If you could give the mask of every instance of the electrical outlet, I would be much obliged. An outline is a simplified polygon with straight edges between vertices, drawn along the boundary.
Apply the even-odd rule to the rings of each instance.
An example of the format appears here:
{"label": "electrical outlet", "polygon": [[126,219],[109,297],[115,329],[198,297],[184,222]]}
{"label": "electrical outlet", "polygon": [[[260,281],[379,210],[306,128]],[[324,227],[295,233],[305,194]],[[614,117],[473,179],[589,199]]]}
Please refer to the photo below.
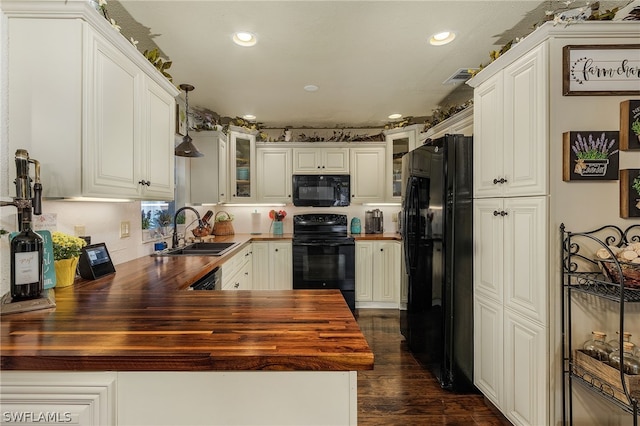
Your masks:
{"label": "electrical outlet", "polygon": [[392,214],[391,218],[392,222],[397,222],[398,220],[398,213],[392,213]]}
{"label": "electrical outlet", "polygon": [[85,236],[86,234],[86,230],[84,225],[75,225],[74,228],[74,232],[75,236],[79,237],[80,236]]}
{"label": "electrical outlet", "polygon": [[120,226],[120,237],[121,239],[130,237],[130,222],[128,221],[121,221]]}

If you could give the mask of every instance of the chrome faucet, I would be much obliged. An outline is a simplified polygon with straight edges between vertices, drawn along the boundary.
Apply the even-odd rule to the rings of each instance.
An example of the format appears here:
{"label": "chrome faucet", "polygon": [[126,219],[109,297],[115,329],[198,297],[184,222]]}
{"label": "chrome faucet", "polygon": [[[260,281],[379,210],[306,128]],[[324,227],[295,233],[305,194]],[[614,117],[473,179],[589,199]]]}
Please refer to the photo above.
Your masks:
{"label": "chrome faucet", "polygon": [[173,225],[172,244],[172,248],[176,248],[178,246],[178,242],[177,223],[176,225],[178,215],[183,211],[187,209],[194,212],[198,220],[199,226],[204,226],[198,211],[191,207],[186,206],[178,209],[174,216]]}

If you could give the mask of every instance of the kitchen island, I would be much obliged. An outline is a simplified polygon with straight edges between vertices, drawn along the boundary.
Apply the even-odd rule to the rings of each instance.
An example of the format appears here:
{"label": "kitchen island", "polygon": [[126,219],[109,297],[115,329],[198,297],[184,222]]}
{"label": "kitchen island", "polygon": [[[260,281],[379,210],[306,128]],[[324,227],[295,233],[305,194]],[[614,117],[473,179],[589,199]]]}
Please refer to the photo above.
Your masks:
{"label": "kitchen island", "polygon": [[56,289],[56,308],[3,316],[0,335],[1,349],[0,356],[3,421],[8,422],[11,416],[46,414],[63,420],[70,416],[82,424],[158,425],[201,424],[357,424],[357,370],[373,369],[373,355],[340,291],[187,291],[188,285],[233,254],[223,257],[146,257],[118,265],[116,274],[93,281],[81,281],[68,288]]}

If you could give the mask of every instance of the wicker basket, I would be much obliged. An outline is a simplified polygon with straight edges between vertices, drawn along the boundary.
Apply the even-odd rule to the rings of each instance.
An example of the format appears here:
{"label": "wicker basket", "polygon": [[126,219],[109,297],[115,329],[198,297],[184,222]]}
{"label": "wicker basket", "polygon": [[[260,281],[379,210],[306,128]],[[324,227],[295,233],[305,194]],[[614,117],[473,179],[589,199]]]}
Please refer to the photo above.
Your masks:
{"label": "wicker basket", "polygon": [[231,217],[226,211],[220,211],[216,213],[214,220],[213,235],[218,236],[232,235],[235,233],[232,222],[234,220],[219,221],[217,220],[219,214],[223,213],[227,215],[227,217]]}
{"label": "wicker basket", "polygon": [[[640,264],[620,261],[618,260],[624,279],[624,285],[629,288],[640,289]],[[608,260],[599,260],[603,266],[604,272],[613,282],[621,283],[620,282],[618,271],[615,261],[606,259]]]}

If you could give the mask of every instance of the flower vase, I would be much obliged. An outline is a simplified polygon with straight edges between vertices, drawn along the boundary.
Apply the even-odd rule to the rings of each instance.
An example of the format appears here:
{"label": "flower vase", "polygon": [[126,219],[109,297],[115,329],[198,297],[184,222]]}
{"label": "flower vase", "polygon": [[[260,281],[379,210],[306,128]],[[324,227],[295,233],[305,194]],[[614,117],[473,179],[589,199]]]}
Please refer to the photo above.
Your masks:
{"label": "flower vase", "polygon": [[283,222],[281,221],[274,221],[273,224],[273,234],[276,235],[283,235]]}
{"label": "flower vase", "polygon": [[72,257],[74,258],[55,260],[54,264],[56,275],[56,287],[66,287],[71,286],[74,282],[76,274],[76,268],[78,263],[79,257]]}

